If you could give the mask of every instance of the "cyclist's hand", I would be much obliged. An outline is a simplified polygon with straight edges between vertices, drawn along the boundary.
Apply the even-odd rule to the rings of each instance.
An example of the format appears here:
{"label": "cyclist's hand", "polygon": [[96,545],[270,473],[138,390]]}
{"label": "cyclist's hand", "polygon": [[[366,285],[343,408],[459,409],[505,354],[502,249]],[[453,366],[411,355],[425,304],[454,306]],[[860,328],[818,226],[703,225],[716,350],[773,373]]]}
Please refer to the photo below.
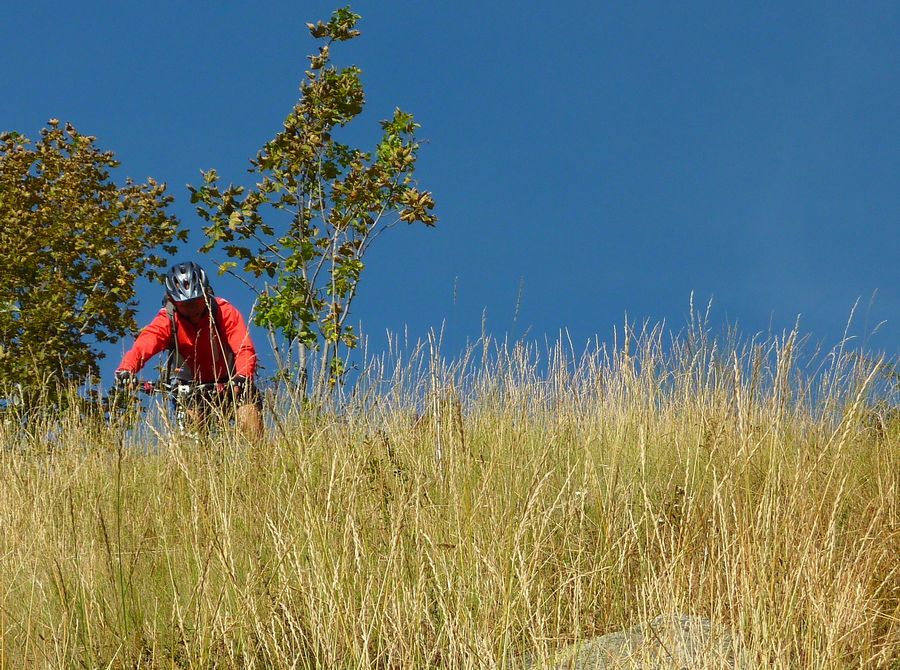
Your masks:
{"label": "cyclist's hand", "polygon": [[235,399],[239,402],[248,402],[249,399],[253,390],[253,381],[243,375],[235,375],[231,380],[231,391]]}
{"label": "cyclist's hand", "polygon": [[243,391],[247,386],[248,381],[246,377],[242,375],[237,375],[232,378],[231,383],[236,392],[239,393]]}
{"label": "cyclist's hand", "polygon": [[115,371],[115,382],[114,386],[116,390],[121,392],[126,391],[131,391],[135,389],[137,385],[137,379],[135,373],[123,369]]}

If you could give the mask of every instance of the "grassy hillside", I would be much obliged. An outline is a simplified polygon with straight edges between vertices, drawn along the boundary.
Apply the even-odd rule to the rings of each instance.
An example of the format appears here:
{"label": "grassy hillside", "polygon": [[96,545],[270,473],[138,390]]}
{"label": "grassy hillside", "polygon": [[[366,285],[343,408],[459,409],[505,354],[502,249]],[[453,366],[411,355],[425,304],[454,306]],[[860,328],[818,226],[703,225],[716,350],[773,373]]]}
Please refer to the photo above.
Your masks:
{"label": "grassy hillside", "polygon": [[510,668],[522,654],[544,656],[572,641],[616,630],[666,612],[696,613],[736,632],[753,667],[896,669],[900,664],[900,427],[887,411],[873,411],[874,394],[896,403],[879,366],[836,350],[819,367],[798,364],[795,333],[763,344],[716,344],[695,333],[670,343],[653,330],[614,348],[575,355],[564,343],[545,351],[487,344],[456,361],[444,361],[433,348],[371,362],[354,396],[343,399],[340,413],[280,404],[266,444],[250,445],[237,435],[222,434],[198,444],[158,427],[135,436],[71,415],[49,432],[36,423],[25,433],[9,423],[0,431],[0,667],[283,668]]}

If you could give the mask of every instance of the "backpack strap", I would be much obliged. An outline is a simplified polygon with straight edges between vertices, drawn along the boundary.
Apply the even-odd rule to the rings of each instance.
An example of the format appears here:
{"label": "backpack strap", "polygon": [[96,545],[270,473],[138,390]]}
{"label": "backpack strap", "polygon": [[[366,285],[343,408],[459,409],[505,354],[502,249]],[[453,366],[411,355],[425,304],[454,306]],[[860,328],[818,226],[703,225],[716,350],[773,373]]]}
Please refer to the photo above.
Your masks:
{"label": "backpack strap", "polygon": [[174,303],[166,294],[163,300],[163,304],[169,320],[171,328],[171,338],[167,348],[168,354],[165,366],[164,379],[167,383],[174,376],[183,376],[183,371],[184,359],[181,355],[178,349],[177,326]]}
{"label": "backpack strap", "polygon": [[172,350],[177,348],[177,322],[175,316],[175,310],[173,301],[166,296],[163,302],[166,312],[170,322],[172,338],[168,349]]}
{"label": "backpack strap", "polygon": [[235,369],[234,365],[235,355],[227,339],[224,334],[224,329],[222,325],[222,320],[221,309],[215,297],[211,296],[211,302],[210,309],[213,319],[213,323],[216,333],[218,341],[221,345],[225,359],[228,376],[231,380],[235,375]]}

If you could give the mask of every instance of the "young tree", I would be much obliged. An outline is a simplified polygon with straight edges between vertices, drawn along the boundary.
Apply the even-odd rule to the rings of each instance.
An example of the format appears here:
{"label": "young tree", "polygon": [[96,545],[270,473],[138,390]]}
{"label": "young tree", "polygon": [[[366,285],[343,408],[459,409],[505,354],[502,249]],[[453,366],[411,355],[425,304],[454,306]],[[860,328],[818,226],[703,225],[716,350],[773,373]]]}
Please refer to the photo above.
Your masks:
{"label": "young tree", "polygon": [[361,114],[365,100],[358,67],[335,68],[330,59],[333,44],[358,37],[358,15],[345,8],[335,11],[328,23],[307,24],[313,37],[324,42],[310,59],[310,66],[300,86],[301,97],[283,123],[283,129],[260,150],[249,170],[258,176],[259,182],[250,190],[234,184],[221,188],[215,169],[204,173],[204,186],[190,189],[199,213],[207,222],[205,252],[220,247],[232,260],[220,264],[220,272],[230,272],[239,265],[256,278],[265,277],[266,284],[259,290],[254,321],[299,347],[297,381],[305,391],[311,361],[306,352],[319,351],[320,368],[332,385],[344,374],[343,348],[353,348],[358,340],[347,320],[364,265],[363,258],[377,236],[401,221],[435,226],[433,195],[419,190],[413,176],[419,147],[413,115],[395,109],[392,119],[381,122],[382,134],[373,154],[338,142],[334,132]]}
{"label": "young tree", "polygon": [[96,149],[94,137],[78,133],[74,127],[51,118],[36,144],[18,133],[7,132],[0,135],[0,380],[34,390],[49,382],[80,382],[97,370],[97,361],[103,357],[96,344],[114,340],[135,329],[135,280],[141,276],[155,276],[154,268],[164,267],[164,259],[152,252],[159,247],[168,254],[175,253],[174,240],[186,240],[186,231],[180,230],[178,221],[164,213],[172,198],[165,194],[166,186],[149,179],[146,184],[135,184],[129,179],[120,187],[111,180],[109,170],[119,166],[112,152]]}

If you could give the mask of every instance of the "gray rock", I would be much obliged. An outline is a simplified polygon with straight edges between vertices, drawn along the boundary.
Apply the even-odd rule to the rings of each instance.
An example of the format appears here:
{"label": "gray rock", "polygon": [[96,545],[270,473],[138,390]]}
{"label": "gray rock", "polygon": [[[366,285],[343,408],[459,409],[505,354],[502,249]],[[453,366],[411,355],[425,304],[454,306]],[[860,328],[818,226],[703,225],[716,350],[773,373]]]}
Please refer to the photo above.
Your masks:
{"label": "gray rock", "polygon": [[737,669],[733,637],[726,631],[714,631],[709,619],[681,614],[656,617],[651,621],[626,630],[612,633],[571,645],[543,663],[526,662],[524,668],[532,670],[617,670],[629,668],[639,668],[649,670],[689,670],[714,668]]}

